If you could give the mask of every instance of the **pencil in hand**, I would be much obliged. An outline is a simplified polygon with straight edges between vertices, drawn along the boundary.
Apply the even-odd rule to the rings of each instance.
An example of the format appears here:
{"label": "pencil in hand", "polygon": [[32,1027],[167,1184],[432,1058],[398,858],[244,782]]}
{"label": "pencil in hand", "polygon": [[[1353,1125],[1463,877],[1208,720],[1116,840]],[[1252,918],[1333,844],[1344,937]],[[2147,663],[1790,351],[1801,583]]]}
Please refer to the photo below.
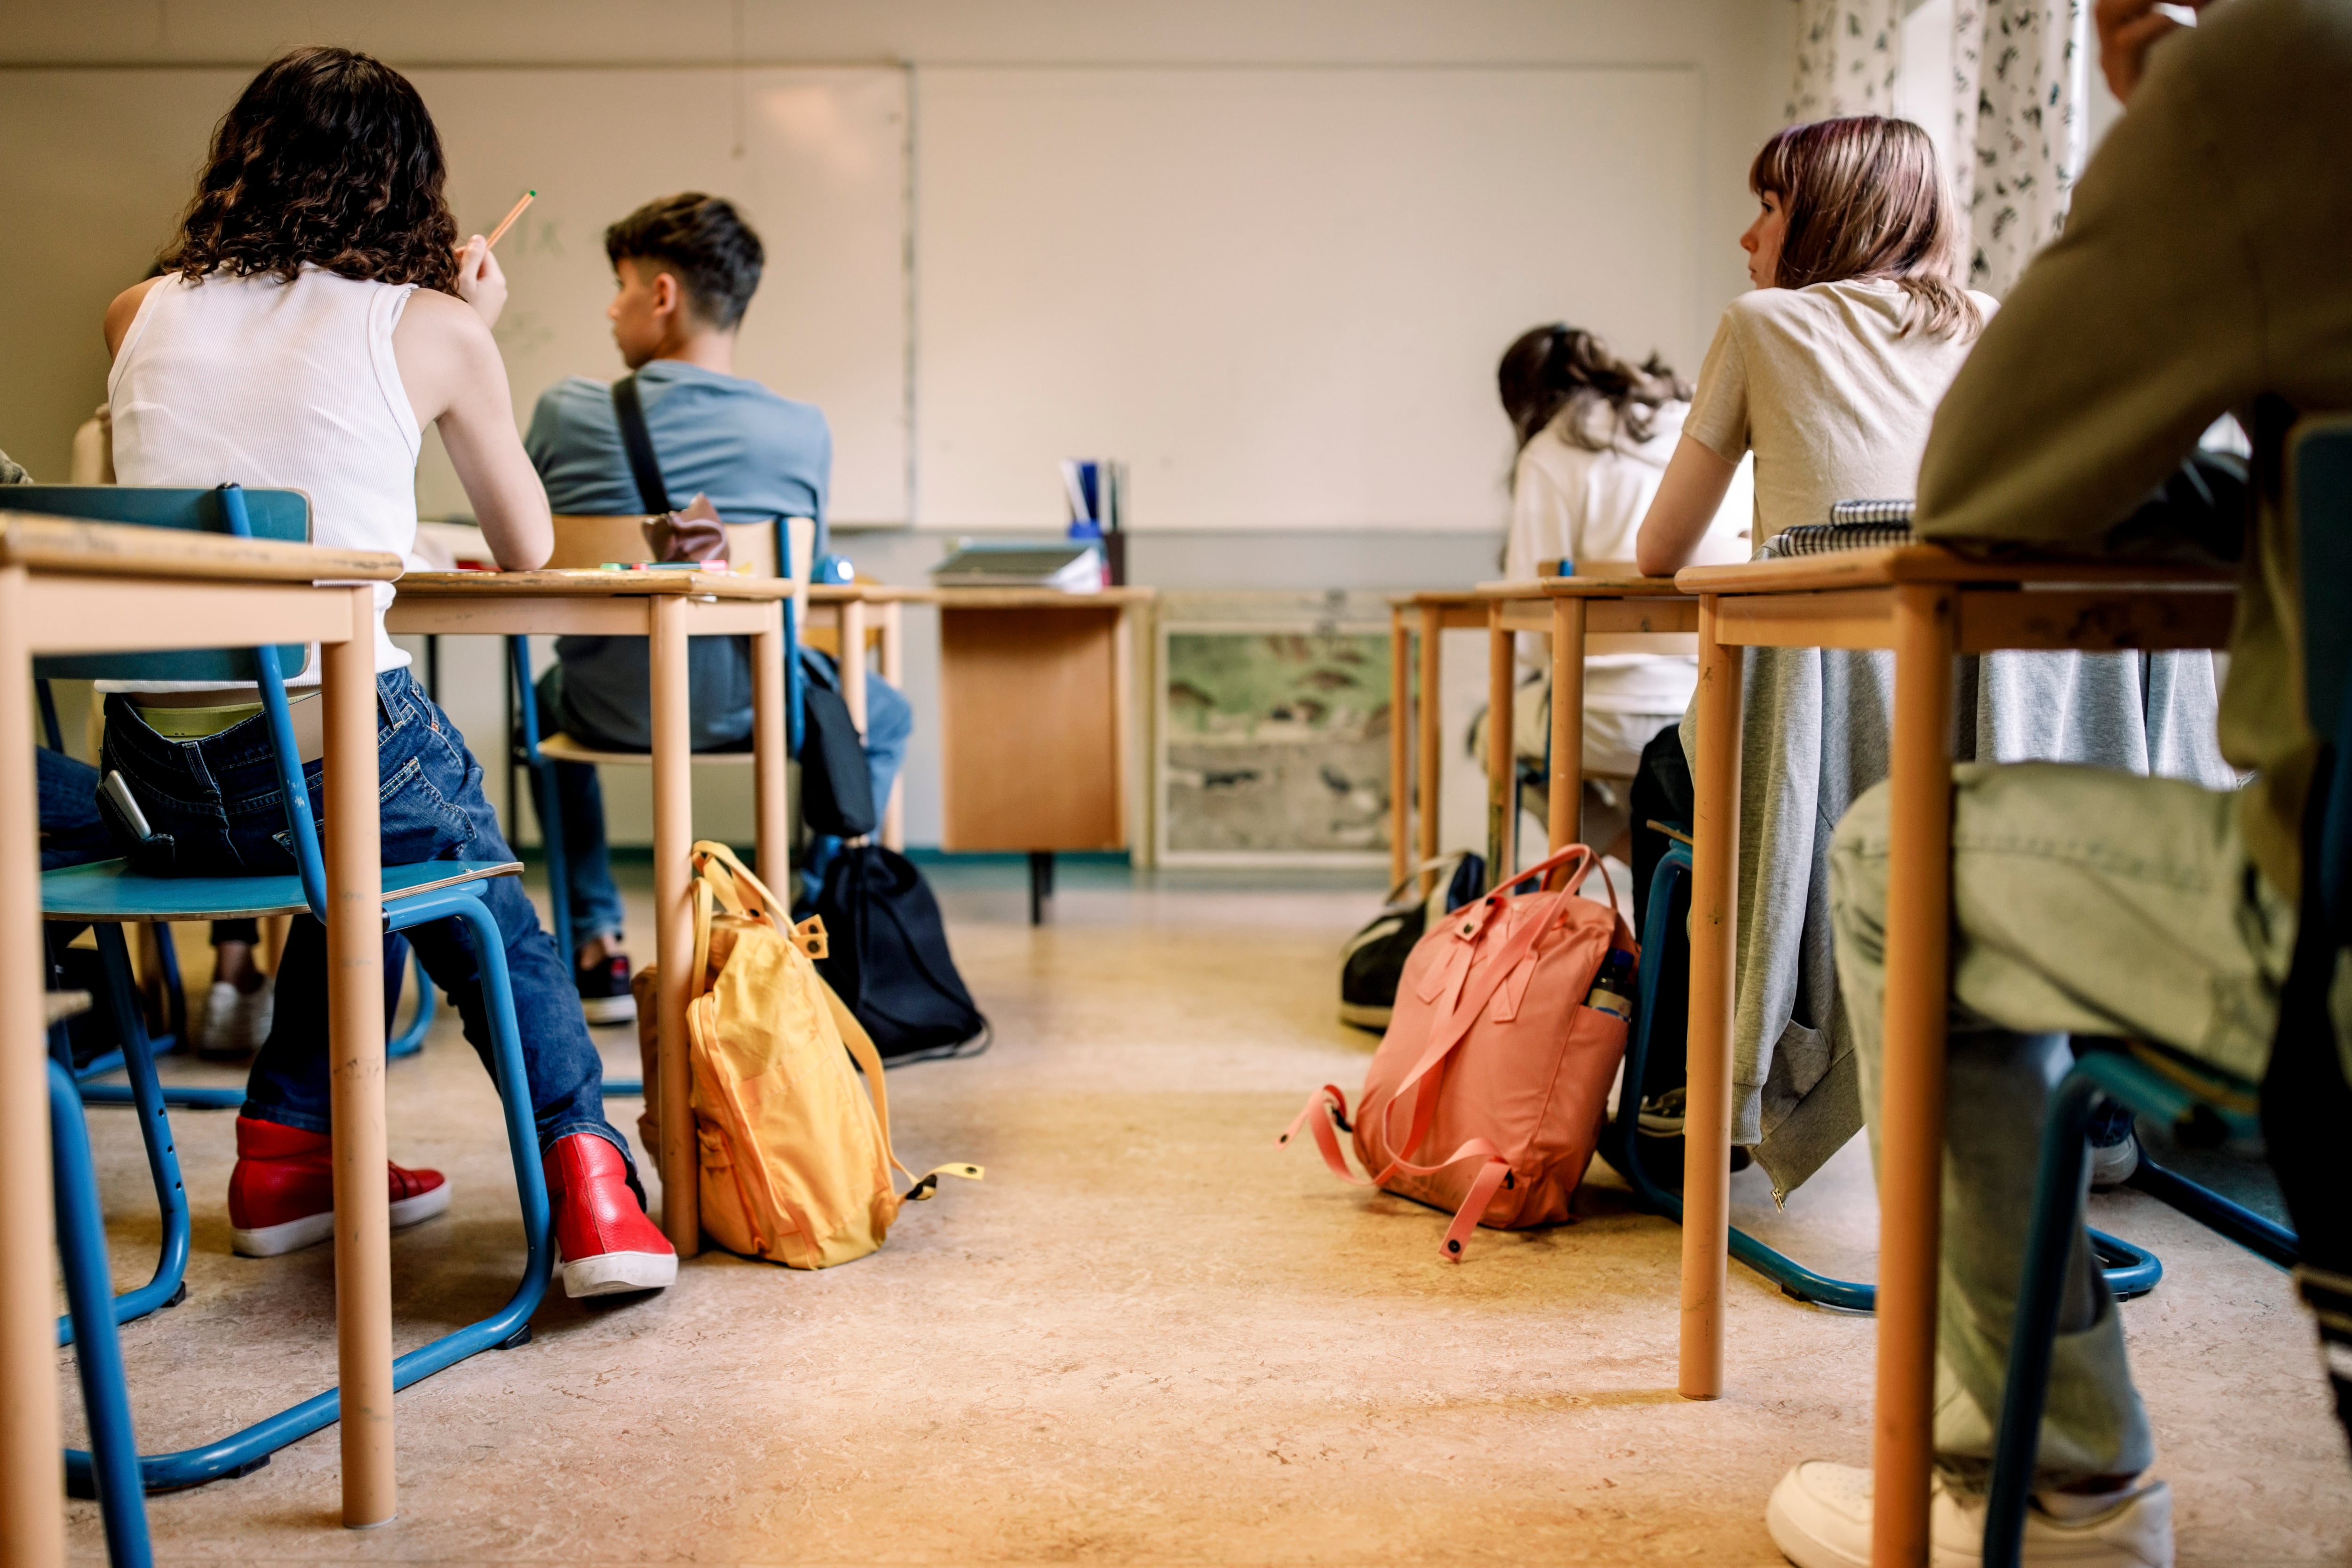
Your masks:
{"label": "pencil in hand", "polygon": [[527,190],[488,236],[486,244],[486,248],[492,248],[516,221],[535,198],[535,190]]}

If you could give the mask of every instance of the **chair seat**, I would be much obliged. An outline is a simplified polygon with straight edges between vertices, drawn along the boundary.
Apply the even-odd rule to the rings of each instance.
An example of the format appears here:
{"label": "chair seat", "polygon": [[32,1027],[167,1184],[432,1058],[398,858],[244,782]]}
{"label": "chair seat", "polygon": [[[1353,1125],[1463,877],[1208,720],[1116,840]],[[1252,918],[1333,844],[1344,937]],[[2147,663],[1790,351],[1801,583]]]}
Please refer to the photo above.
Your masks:
{"label": "chair seat", "polygon": [[[136,874],[120,858],[56,869],[42,875],[43,911],[46,918],[101,921],[191,921],[257,918],[310,911],[298,875],[236,878],[161,878]],[[440,860],[383,868],[382,889],[386,901],[494,877],[522,874],[520,862]]]}
{"label": "chair seat", "polygon": [[[591,749],[566,734],[560,732],[541,738],[538,753],[544,761],[599,764],[646,766],[651,764],[650,752],[609,751]],[[697,764],[751,765],[756,760],[752,751],[736,752],[700,752],[693,753],[690,760]]]}

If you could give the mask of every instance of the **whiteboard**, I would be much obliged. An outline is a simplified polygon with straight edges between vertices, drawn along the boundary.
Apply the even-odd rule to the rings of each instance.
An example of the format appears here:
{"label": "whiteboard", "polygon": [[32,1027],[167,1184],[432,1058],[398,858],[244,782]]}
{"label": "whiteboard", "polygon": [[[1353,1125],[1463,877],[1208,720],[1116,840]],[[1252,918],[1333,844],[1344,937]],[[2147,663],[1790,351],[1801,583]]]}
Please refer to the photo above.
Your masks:
{"label": "whiteboard", "polygon": [[1701,90],[1691,68],[924,68],[917,85],[917,437],[919,521],[944,529],[1035,529],[1060,521],[1059,458],[1122,458],[1131,464],[1130,515],[1139,529],[1497,529],[1512,447],[1493,381],[1500,353],[1526,327],[1562,318],[1595,329],[1637,358],[1656,348],[1691,375],[1713,323],[1696,296]]}
{"label": "whiteboard", "polygon": [[[901,68],[423,68],[409,73],[435,115],[450,168],[449,198],[464,232],[488,231],[524,188],[538,190],[537,203],[498,248],[511,290],[498,329],[520,425],[545,386],[570,374],[609,379],[623,372],[604,313],[613,285],[601,238],[604,226],[654,196],[697,188],[734,199],[765,242],[766,273],[744,322],[738,372],[824,409],[835,437],[832,514],[845,522],[908,521],[908,93]],[[0,291],[0,340],[16,363],[58,367],[57,375],[0,379],[0,448],[52,452],[35,471],[62,480],[65,439],[103,395],[105,360],[98,325],[107,300],[142,274],[189,196],[214,124],[251,75],[241,69],[12,70],[0,91],[0,208],[13,219],[5,254],[16,287]],[[436,441],[429,438],[419,477],[419,507],[428,518],[470,510]]]}

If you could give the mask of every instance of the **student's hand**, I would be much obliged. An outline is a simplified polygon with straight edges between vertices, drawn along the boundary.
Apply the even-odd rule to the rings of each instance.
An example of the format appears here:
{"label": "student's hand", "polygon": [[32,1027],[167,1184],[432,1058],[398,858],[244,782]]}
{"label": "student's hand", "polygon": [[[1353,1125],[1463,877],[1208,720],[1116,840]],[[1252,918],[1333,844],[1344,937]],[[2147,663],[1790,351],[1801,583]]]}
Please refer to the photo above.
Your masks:
{"label": "student's hand", "polygon": [[[2127,102],[2143,74],[2147,48],[2157,40],[2179,29],[2181,23],[2156,9],[2158,0],[2097,0],[2094,16],[2099,40],[2101,69],[2117,100]],[[2212,0],[2175,0],[2188,9],[2201,12]]]}
{"label": "student's hand", "polygon": [[486,325],[494,326],[507,300],[508,285],[485,237],[476,234],[459,250],[457,294],[480,315]]}

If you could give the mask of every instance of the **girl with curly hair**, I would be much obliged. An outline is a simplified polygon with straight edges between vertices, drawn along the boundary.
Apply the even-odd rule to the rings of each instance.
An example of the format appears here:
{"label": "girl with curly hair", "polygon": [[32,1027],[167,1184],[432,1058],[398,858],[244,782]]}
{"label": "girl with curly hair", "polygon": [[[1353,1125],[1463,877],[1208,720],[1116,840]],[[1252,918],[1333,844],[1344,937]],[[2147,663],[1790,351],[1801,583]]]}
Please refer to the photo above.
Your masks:
{"label": "girl with curly hair", "polygon": [[[540,565],[553,543],[549,505],[514,426],[507,377],[492,332],[507,284],[482,236],[458,244],[437,130],[413,84],[380,61],[342,48],[311,47],[286,54],[262,68],[218,125],[194,197],[157,276],[119,295],[106,314],[114,468],[126,485],[291,488],[310,495],[318,543],[412,554],[417,526],[414,482],[423,427],[435,424],[493,553],[509,570]],[[501,930],[570,1295],[665,1287],[675,1276],[675,1252],[646,1215],[625,1142],[604,1117],[600,1068],[568,973],[517,880],[492,879],[484,896]],[[274,765],[249,685],[241,690],[120,690],[108,698],[103,765],[125,773],[158,833],[173,836],[175,871],[200,876],[291,870]],[[271,1257],[332,1235],[324,930],[299,916],[279,969],[273,1022],[250,1072],[228,1202],[236,1252]],[[384,863],[513,858],[481,787],[482,771],[382,629],[393,586],[377,588],[376,659]],[[451,921],[407,933],[431,978],[457,1002],[468,1039],[486,1055],[489,1042],[475,955]],[[437,1171],[387,1169],[394,1225],[414,1224],[448,1208],[449,1184]],[[239,706],[251,713],[201,739],[175,739],[146,722],[144,708]],[[317,788],[316,703],[297,702],[297,731]]]}

